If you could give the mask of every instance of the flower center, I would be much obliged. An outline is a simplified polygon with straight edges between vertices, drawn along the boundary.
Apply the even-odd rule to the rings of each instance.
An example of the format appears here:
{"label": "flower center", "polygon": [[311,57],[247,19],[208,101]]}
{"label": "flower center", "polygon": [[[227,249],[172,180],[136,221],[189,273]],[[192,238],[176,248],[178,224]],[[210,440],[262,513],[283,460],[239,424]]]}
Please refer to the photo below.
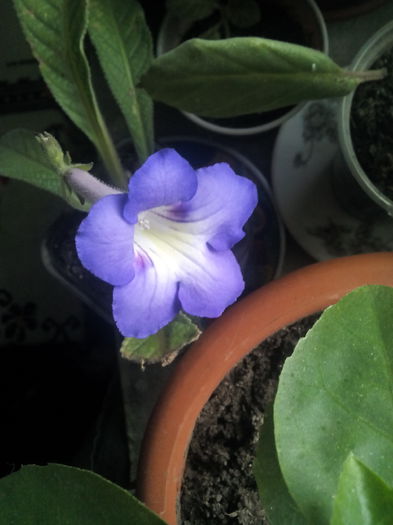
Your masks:
{"label": "flower center", "polygon": [[149,219],[148,219],[144,217],[138,217],[138,225],[144,230],[150,230],[150,228],[151,228]]}

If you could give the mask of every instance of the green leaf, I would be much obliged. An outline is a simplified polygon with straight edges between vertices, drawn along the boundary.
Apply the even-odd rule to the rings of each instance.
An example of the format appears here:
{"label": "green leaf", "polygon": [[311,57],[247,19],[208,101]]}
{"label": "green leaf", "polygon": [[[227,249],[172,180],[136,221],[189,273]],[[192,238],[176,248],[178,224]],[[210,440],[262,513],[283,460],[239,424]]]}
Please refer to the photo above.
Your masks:
{"label": "green leaf", "polygon": [[274,429],[272,411],[270,409],[265,416],[261,430],[255,459],[253,469],[262,505],[265,511],[270,525],[306,525],[308,524],[296,505],[289,492],[282,475],[278,461],[274,438]]}
{"label": "green leaf", "polygon": [[167,0],[166,5],[166,9],[171,15],[181,19],[186,19],[192,21],[197,21],[206,18],[212,14],[217,7],[217,0]]}
{"label": "green leaf", "polygon": [[345,95],[357,86],[360,80],[339,67],[328,57],[319,51],[293,44],[254,37],[245,37],[220,40],[191,39],[156,59],[142,79],[142,84],[154,99],[173,106],[179,109],[208,117],[226,117],[265,111],[298,103],[305,100]]}
{"label": "green leaf", "polygon": [[142,75],[151,64],[153,57],[151,35],[146,23],[143,11],[136,0],[91,0],[91,10],[89,24],[89,33],[96,48],[101,65],[114,96],[125,118],[133,140],[140,162],[144,161],[154,150],[153,129],[153,107],[151,98],[143,90],[135,87]]}
{"label": "green leaf", "polygon": [[349,453],[353,453],[387,483],[393,485],[393,355],[393,288],[381,286],[365,286],[357,289],[346,296],[334,306],[328,308],[305,338],[300,340],[292,356],[286,360],[280,378],[274,409],[275,438],[280,467],[289,490],[298,506],[311,523],[327,524],[331,515],[333,499],[343,464]]}
{"label": "green leaf", "polygon": [[160,362],[165,365],[170,363],[184,346],[198,339],[201,333],[199,329],[186,314],[180,313],[172,322],[155,334],[144,339],[128,338],[124,339],[120,350],[123,357],[130,360],[142,363],[153,363]]}
{"label": "green leaf", "polygon": [[[7,133],[0,137],[0,173],[8,177],[26,182],[62,198],[75,208],[81,210],[88,210],[88,204],[82,204],[77,196],[66,184],[62,175],[71,168],[80,166],[72,164],[69,156],[64,154],[56,140],[48,134],[40,136],[30,130],[18,129]],[[43,145],[48,143],[48,149]]]}
{"label": "green leaf", "polygon": [[0,484],[0,498],[1,504],[0,525],[106,525],[110,524],[123,525],[129,525],[133,523],[140,525],[165,525],[163,521],[128,492],[116,485],[89,471],[62,465],[51,464],[47,466],[24,466],[21,470],[1,479]]}
{"label": "green leaf", "polygon": [[235,26],[243,28],[249,27],[259,22],[261,17],[260,8],[256,0],[229,0],[227,5],[224,10],[226,16],[231,23]]}
{"label": "green leaf", "polygon": [[16,11],[26,37],[39,64],[41,73],[55,99],[70,118],[90,139],[94,143],[101,155],[109,173],[118,185],[124,185],[124,174],[97,103],[91,81],[90,71],[84,50],[83,45],[87,29],[87,0],[14,0]]}
{"label": "green leaf", "polygon": [[377,475],[363,464],[351,453],[344,464],[342,472],[339,481],[338,489],[334,499],[333,515],[331,521],[331,525],[391,525],[393,517],[393,488],[389,486]]}

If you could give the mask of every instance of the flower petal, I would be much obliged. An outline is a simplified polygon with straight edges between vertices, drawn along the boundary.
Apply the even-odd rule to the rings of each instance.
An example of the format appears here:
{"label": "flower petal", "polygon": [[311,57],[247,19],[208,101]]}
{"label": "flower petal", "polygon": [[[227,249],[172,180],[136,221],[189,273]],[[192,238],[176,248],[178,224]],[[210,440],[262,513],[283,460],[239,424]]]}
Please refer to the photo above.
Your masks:
{"label": "flower petal", "polygon": [[191,274],[183,276],[180,283],[178,295],[183,310],[189,314],[204,317],[217,317],[221,315],[225,308],[234,302],[239,296],[244,288],[244,283],[240,268],[233,254],[230,250],[217,252],[211,250],[207,247],[204,253],[201,254],[201,264],[196,268],[194,267]]}
{"label": "flower petal", "polygon": [[127,337],[143,338],[155,333],[171,321],[180,310],[180,304],[177,298],[178,285],[175,280],[170,268],[165,265],[154,264],[146,254],[140,252],[135,255],[135,277],[131,282],[123,286],[115,287],[113,297],[113,312],[116,323],[121,333]]}
{"label": "flower petal", "polygon": [[197,179],[196,174],[191,165],[174,150],[169,148],[165,148],[151,155],[141,167],[135,173],[131,178],[129,184],[129,199],[125,207],[124,214],[125,218],[132,224],[137,223],[137,216],[139,212],[149,209],[181,202],[192,198],[196,191],[197,187]]}
{"label": "flower petal", "polygon": [[113,285],[122,285],[133,279],[134,273],[134,255],[133,248],[134,226],[126,222],[123,217],[123,211],[127,198],[127,194],[107,195],[93,205],[88,215],[80,225],[76,237],[76,246],[79,258],[84,266],[99,278]]}
{"label": "flower petal", "polygon": [[250,216],[257,204],[258,196],[255,184],[247,178],[236,175],[229,165],[225,163],[218,164],[197,170],[198,188],[194,196],[191,200],[172,206],[170,206],[154,211],[171,220],[173,229],[186,232],[190,234],[202,236],[215,250],[227,250],[244,237],[243,226]]}

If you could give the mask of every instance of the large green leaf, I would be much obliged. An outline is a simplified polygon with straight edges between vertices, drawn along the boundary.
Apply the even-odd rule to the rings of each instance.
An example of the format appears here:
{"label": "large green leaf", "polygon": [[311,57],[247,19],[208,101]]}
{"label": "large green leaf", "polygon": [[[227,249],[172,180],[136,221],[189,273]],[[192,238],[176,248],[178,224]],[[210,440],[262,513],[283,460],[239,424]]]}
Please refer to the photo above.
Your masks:
{"label": "large green leaf", "polygon": [[184,346],[198,339],[201,333],[199,329],[187,315],[180,313],[172,322],[160,330],[155,334],[144,339],[130,338],[124,338],[121,348],[121,354],[124,358],[141,363],[152,363],[161,362],[168,365]]}
{"label": "large green leaf", "polygon": [[88,210],[89,204],[82,204],[77,196],[65,183],[63,176],[67,170],[76,167],[89,170],[89,166],[73,165],[69,156],[64,154],[55,139],[48,134],[38,135],[31,130],[17,129],[4,134],[0,139],[0,173],[5,176],[23,181],[50,192],[62,198],[75,208],[81,210]]}
{"label": "large green leaf", "polygon": [[83,45],[87,29],[87,0],[14,0],[15,7],[25,35],[39,64],[42,75],[57,102],[78,127],[88,136],[98,149],[110,174],[118,184],[122,184],[124,180],[124,174],[97,103],[92,85],[90,72]]}
{"label": "large green leaf", "polygon": [[270,525],[306,525],[308,524],[296,505],[289,492],[282,475],[278,461],[274,437],[273,412],[269,410],[268,414],[265,415],[260,435],[255,459],[253,469],[259,492],[263,508],[268,518]]}
{"label": "large green leaf", "polygon": [[25,466],[19,471],[0,480],[0,499],[1,503],[0,520],[0,525],[105,525],[111,524],[122,525],[164,525],[163,521],[149,510],[128,492],[92,472],[62,465],[51,464],[47,466]]}
{"label": "large green leaf", "polygon": [[298,344],[292,356],[286,360],[280,378],[274,409],[275,438],[280,467],[290,492],[299,507],[311,523],[328,524],[331,513],[332,499],[335,493],[342,466],[349,453],[353,453],[387,483],[393,486],[393,288],[380,286],[370,286],[357,289],[343,298],[340,302],[326,310],[310,332]]}
{"label": "large green leaf", "polygon": [[383,480],[359,461],[351,453],[344,464],[340,478],[337,492],[334,499],[334,507],[331,525],[391,525],[393,521],[393,488],[385,484]]}
{"label": "large green leaf", "polygon": [[142,84],[154,99],[171,105],[179,109],[210,117],[226,117],[269,110],[298,103],[305,100],[344,95],[350,92],[359,83],[359,79],[343,70],[324,54],[312,49],[293,44],[254,37],[245,37],[213,41],[200,39],[191,39],[165,54],[157,58],[142,79]]}
{"label": "large green leaf", "polygon": [[89,33],[92,39],[111,90],[125,118],[133,140],[140,161],[144,161],[154,150],[153,131],[153,115],[151,98],[141,89],[135,87],[142,75],[150,65],[153,58],[151,35],[146,23],[143,11],[136,0],[91,0],[91,9],[89,23]]}

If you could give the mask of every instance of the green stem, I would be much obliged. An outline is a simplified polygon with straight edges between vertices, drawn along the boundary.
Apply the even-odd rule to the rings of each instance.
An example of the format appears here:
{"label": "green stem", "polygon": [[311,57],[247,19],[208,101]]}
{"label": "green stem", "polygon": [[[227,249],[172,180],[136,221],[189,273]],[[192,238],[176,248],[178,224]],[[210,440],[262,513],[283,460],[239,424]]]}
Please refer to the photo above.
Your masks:
{"label": "green stem", "polygon": [[385,68],[381,68],[383,69],[364,71],[348,71],[346,72],[347,76],[358,78],[361,83],[364,82],[381,80],[387,76],[387,69]]}
{"label": "green stem", "polygon": [[127,189],[127,179],[114,145],[100,111],[97,111],[97,120],[98,128],[95,133],[96,137],[95,141],[95,145],[101,157],[107,171],[114,184],[121,189]]}

